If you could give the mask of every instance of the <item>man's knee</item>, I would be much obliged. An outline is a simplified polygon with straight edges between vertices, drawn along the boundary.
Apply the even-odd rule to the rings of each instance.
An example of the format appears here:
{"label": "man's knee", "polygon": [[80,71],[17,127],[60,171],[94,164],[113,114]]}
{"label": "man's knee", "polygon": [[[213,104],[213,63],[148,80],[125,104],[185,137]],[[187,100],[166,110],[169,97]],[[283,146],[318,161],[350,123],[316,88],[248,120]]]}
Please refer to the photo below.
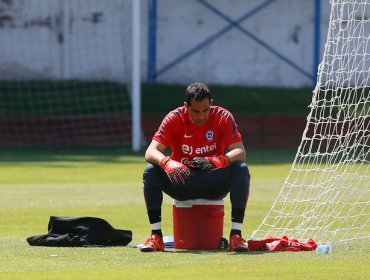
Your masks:
{"label": "man's knee", "polygon": [[243,162],[238,161],[231,164],[232,172],[238,174],[246,175],[249,179],[250,175],[249,170],[247,164],[244,162]]}
{"label": "man's knee", "polygon": [[241,187],[246,190],[249,191],[250,183],[250,175],[248,167],[246,163],[244,162],[235,162],[231,165],[232,169],[232,179],[231,179],[233,187],[239,188]]}
{"label": "man's knee", "polygon": [[232,172],[231,187],[230,196],[232,207],[237,208],[244,209],[248,200],[249,195],[250,181],[250,177],[249,170],[245,162],[236,162],[232,164]]}
{"label": "man's knee", "polygon": [[147,187],[152,184],[160,184],[162,180],[162,176],[161,172],[162,170],[159,166],[149,163],[148,163],[144,170],[143,175],[143,180],[144,188]]}

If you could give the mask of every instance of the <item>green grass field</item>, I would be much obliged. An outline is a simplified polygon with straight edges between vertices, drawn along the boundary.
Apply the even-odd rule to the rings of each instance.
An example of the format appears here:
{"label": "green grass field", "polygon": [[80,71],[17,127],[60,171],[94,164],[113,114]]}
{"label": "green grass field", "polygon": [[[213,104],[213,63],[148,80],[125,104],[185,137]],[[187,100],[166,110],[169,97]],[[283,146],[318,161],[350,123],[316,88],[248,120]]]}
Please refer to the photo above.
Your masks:
{"label": "green grass field", "polygon": [[[130,245],[142,243],[148,236],[150,231],[143,199],[141,177],[145,164],[142,153],[134,154],[125,149],[56,151],[50,150],[14,150],[0,150],[0,279],[174,279],[278,279],[369,279],[370,255],[368,251],[336,250],[331,254],[324,255],[313,252],[281,252],[273,253],[251,252],[244,254],[219,251],[190,251],[169,249],[163,253],[141,253],[138,249],[129,247],[79,248],[30,247],[26,241],[26,237],[46,233],[50,215],[78,216],[97,216],[105,219],[116,228],[133,230],[133,240]],[[255,150],[249,151],[248,162],[252,177],[251,192],[243,231],[247,238],[259,224],[272,204],[288,173],[296,150]],[[171,199],[166,196],[163,208],[163,229],[165,235],[172,235]],[[227,197],[225,208],[225,237],[230,227],[230,205]]]}

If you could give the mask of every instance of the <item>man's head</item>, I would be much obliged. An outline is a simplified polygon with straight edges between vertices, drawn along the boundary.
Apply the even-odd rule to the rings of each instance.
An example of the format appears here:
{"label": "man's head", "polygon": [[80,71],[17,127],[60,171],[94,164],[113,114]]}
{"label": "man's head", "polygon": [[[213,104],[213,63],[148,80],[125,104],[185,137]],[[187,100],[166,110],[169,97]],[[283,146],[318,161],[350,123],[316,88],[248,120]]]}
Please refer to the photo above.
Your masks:
{"label": "man's head", "polygon": [[207,86],[201,83],[193,83],[187,87],[185,95],[185,100],[184,104],[188,109],[191,120],[197,125],[201,126],[205,124],[208,119],[211,105],[212,105],[212,98],[211,93]]}

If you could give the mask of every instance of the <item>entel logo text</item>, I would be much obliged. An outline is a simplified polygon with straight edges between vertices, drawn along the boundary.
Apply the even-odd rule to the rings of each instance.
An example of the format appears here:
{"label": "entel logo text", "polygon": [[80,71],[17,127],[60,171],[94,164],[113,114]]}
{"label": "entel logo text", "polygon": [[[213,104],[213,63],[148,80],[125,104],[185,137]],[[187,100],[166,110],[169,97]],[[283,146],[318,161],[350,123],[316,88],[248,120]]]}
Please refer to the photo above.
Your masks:
{"label": "entel logo text", "polygon": [[197,155],[198,155],[202,154],[207,153],[216,149],[216,143],[213,144],[209,146],[207,145],[203,147],[201,147],[195,148],[195,152],[193,147],[185,144],[182,145],[182,152],[187,155],[192,155],[193,153],[193,152]]}

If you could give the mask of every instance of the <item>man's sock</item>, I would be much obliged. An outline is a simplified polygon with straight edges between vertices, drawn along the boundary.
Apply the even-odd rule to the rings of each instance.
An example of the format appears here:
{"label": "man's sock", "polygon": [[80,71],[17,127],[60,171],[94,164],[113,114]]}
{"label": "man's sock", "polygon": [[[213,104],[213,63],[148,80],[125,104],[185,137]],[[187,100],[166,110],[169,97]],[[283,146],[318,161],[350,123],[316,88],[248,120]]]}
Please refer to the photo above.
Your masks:
{"label": "man's sock", "polygon": [[161,222],[159,222],[151,224],[151,230],[152,228],[151,232],[152,236],[154,234],[160,235],[159,236],[163,237],[163,235],[161,229]]}
{"label": "man's sock", "polygon": [[243,235],[241,233],[242,224],[240,223],[232,222],[232,227],[230,232],[230,236],[236,234],[241,235],[239,236]]}
{"label": "man's sock", "polygon": [[163,235],[161,229],[161,209],[158,209],[154,210],[148,210],[147,213],[148,213],[149,221],[151,225],[151,234],[156,234],[162,237]]}
{"label": "man's sock", "polygon": [[232,208],[231,214],[232,218],[232,224],[230,234],[230,236],[236,234],[240,235],[241,237],[241,232],[243,220],[244,220],[245,208]]}

